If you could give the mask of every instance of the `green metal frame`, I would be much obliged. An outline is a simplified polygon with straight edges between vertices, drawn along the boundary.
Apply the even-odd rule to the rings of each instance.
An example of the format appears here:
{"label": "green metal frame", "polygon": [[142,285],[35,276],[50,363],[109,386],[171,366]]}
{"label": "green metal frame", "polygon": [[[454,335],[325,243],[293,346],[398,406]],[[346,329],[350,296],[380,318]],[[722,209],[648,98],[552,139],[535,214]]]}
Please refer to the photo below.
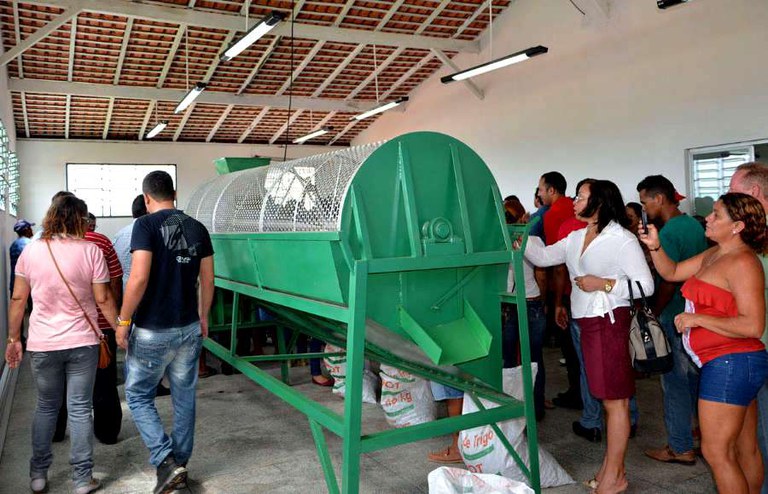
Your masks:
{"label": "green metal frame", "polygon": [[[440,218],[422,227],[418,219],[425,216],[424,200],[417,205],[414,189],[425,186],[423,175],[415,176],[410,157],[421,150],[408,148],[408,139],[383,145],[396,154],[395,196],[389,217],[369,216],[365,211],[380,210],[384,199],[359,193],[381,183],[392,183],[391,171],[384,164],[392,155],[374,153],[366,163],[366,174],[358,173],[350,186],[339,232],[304,232],[212,235],[216,256],[216,287],[232,293],[229,348],[209,338],[204,344],[209,351],[307,416],[330,493],[357,494],[360,480],[360,454],[490,424],[526,476],[535,492],[540,492],[537,433],[533,399],[522,251],[513,250],[513,239],[520,238],[524,250],[528,229],[524,226],[507,227],[498,188],[484,165],[479,171],[487,175],[480,191],[477,180],[465,184],[465,174],[478,174],[477,168],[465,172],[463,160],[476,161],[480,158],[454,140],[440,153],[450,164],[441,179],[452,182],[458,202],[450,221]],[[361,433],[363,372],[365,358],[394,366],[412,374],[463,390],[478,404],[478,412],[407,427],[366,434]],[[347,363],[345,400],[343,416],[289,387],[288,360],[316,357],[317,353],[293,353],[297,334],[303,333],[346,349]],[[519,319],[524,396],[522,402],[502,393],[501,378],[500,341],[489,340],[472,304],[478,304],[483,317],[501,320],[500,301],[516,304]],[[286,346],[284,336],[277,335],[277,355],[261,356],[236,355],[237,330],[262,327],[245,317],[240,309],[241,296],[253,297],[275,315],[278,332],[293,331],[293,336]],[[416,342],[435,365],[409,360],[366,339],[367,324],[375,322]],[[458,332],[449,316],[456,312],[463,314],[459,329],[474,338],[467,351],[448,342],[429,343],[439,336],[430,325],[424,327],[407,311],[416,306],[444,318],[436,328]],[[513,262],[517,291],[513,294],[501,293],[498,300],[468,300],[465,288],[505,278],[509,262]],[[530,466],[525,465],[495,423],[518,417],[526,417]],[[385,303],[375,299],[396,283],[405,287],[410,280],[418,291],[420,277],[426,277],[430,287],[444,287],[438,295],[400,291],[399,315],[386,311]],[[341,480],[337,478],[324,436],[326,430],[342,438]],[[487,214],[467,199],[480,200],[479,196],[488,197],[493,217],[478,222],[478,214]],[[281,362],[280,379],[254,364],[269,360]],[[418,138],[444,145],[447,136],[423,132]],[[211,326],[220,331],[226,328],[222,318],[223,306],[212,311],[218,316]],[[306,280],[307,265],[318,278],[302,286],[295,280]],[[482,398],[500,405],[487,410],[478,399]],[[418,304],[408,305],[408,297],[418,298]],[[454,366],[459,372],[450,372],[444,365]],[[292,263],[279,262],[290,257]]]}

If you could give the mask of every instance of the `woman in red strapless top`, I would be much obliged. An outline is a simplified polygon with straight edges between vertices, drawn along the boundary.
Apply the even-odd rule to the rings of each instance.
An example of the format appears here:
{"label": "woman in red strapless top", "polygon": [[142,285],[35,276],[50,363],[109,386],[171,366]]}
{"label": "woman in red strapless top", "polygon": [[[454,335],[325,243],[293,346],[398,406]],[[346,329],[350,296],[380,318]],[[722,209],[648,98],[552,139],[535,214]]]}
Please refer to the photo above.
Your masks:
{"label": "woman in red strapless top", "polygon": [[756,395],[768,375],[768,356],[760,340],[765,324],[764,280],[762,266],[756,255],[765,251],[768,238],[765,213],[760,202],[747,194],[729,193],[719,198],[707,219],[706,236],[718,244],[703,253],[676,264],[661,250],[657,230],[650,224],[648,234],[640,234],[640,240],[647,245],[658,273],[666,280],[672,282],[686,281],[681,291],[686,300],[686,311],[675,318],[675,326],[683,336],[685,349],[702,371],[698,403],[702,451],[713,472],[718,491],[730,493],[760,492],[763,478],[762,460],[757,443],[757,418]]}

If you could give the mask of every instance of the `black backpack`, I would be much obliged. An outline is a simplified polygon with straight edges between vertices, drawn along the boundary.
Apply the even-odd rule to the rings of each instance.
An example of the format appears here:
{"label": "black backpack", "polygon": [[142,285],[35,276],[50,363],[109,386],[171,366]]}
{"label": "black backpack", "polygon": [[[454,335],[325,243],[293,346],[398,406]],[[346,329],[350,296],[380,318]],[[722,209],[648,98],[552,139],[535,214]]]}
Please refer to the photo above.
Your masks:
{"label": "black backpack", "polygon": [[665,373],[671,370],[674,364],[669,342],[661,325],[650,309],[640,283],[635,281],[640,292],[640,308],[636,308],[631,281],[627,280],[631,305],[631,319],[629,335],[629,350],[633,368],[639,372],[650,373]]}

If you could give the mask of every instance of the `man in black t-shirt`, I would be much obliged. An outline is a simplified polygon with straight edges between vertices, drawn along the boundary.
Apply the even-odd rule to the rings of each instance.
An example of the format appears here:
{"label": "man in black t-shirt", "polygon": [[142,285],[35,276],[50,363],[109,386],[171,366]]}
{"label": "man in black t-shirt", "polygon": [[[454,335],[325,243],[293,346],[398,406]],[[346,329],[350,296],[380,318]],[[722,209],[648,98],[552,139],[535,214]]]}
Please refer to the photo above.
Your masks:
{"label": "man in black t-shirt", "polygon": [[[174,208],[175,193],[171,177],[166,172],[155,171],[145,177],[142,186],[148,214],[136,220],[131,237],[132,267],[118,321],[116,336],[119,345],[127,350],[125,394],[137,428],[150,453],[150,463],[157,468],[157,483],[153,493],[169,493],[186,483],[186,465],[192,453],[195,421],[195,396],[197,380],[197,365],[203,340],[208,334],[208,316],[213,296],[213,250],[209,234],[203,224]],[[166,373],[169,379],[174,408],[173,433],[169,436],[165,432],[154,402],[157,385]],[[129,336],[128,331],[133,321],[134,327]]]}

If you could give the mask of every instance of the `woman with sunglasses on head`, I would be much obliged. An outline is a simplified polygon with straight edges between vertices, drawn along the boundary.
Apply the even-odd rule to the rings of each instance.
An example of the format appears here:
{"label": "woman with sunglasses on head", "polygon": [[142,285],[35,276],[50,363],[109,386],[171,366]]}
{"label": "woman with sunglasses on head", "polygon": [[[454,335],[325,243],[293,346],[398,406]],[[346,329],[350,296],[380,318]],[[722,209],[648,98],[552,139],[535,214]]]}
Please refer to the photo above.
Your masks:
{"label": "woman with sunglasses on head", "polygon": [[684,282],[681,292],[686,300],[686,311],[675,317],[676,330],[683,334],[684,347],[696,365],[701,368],[698,404],[702,451],[712,470],[718,491],[724,493],[759,493],[763,480],[762,458],[757,443],[757,417],[756,396],[768,376],[768,356],[760,339],[765,323],[764,279],[762,266],[756,254],[765,252],[768,241],[765,211],[758,200],[746,194],[728,192],[716,201],[712,212],[706,219],[705,236],[716,245],[694,257],[678,263],[673,262],[661,247],[657,230],[650,224],[648,234],[640,234],[640,240],[648,246],[658,273],[669,282]]}

